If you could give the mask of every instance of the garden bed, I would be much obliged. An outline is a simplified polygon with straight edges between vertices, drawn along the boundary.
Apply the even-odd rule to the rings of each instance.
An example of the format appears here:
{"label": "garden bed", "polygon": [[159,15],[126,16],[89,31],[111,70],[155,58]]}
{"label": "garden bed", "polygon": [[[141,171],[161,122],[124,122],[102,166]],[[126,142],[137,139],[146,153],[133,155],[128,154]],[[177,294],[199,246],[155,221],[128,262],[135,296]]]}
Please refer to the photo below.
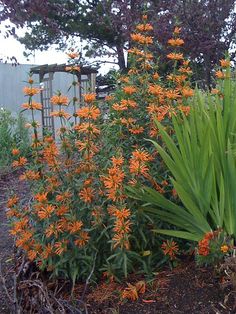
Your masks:
{"label": "garden bed", "polygon": [[[156,274],[155,278],[146,284],[146,292],[140,296],[138,300],[133,302],[121,299],[121,293],[127,287],[126,283],[120,284],[114,282],[108,283],[105,281],[100,282],[97,286],[89,287],[85,290],[84,284],[76,284],[74,292],[73,299],[71,300],[69,283],[60,281],[54,282],[48,280],[46,275],[42,273],[38,276],[38,281],[35,279],[37,275],[32,275],[35,270],[35,268],[28,265],[28,271],[22,278],[22,282],[18,282],[18,296],[23,296],[21,306],[26,308],[25,313],[30,313],[30,306],[32,313],[51,313],[45,309],[49,306],[46,304],[44,308],[40,308],[40,302],[34,303],[37,299],[42,297],[42,292],[39,287],[41,284],[47,292],[49,297],[53,311],[63,313],[60,309],[60,304],[66,309],[67,313],[87,313],[82,308],[86,308],[88,313],[121,313],[137,313],[203,313],[234,313],[232,295],[229,290],[223,290],[221,282],[222,278],[217,276],[211,268],[196,268],[193,261],[185,261],[175,269],[162,271]],[[18,261],[15,257],[13,244],[13,240],[9,234],[5,212],[7,196],[10,188],[14,190],[25,199],[27,198],[27,188],[25,184],[19,183],[17,171],[12,173],[5,174],[0,177],[0,216],[1,222],[0,235],[1,239],[0,244],[0,256],[2,263],[2,274],[6,279],[6,286],[8,289],[11,297],[13,297],[14,287],[12,279],[15,272],[19,271]],[[1,283],[0,290],[0,310],[2,314],[10,313],[8,307],[10,303]],[[139,276],[130,275],[126,282],[132,283],[146,279]],[[86,292],[84,298],[80,304],[82,293]],[[75,302],[72,301],[76,300],[78,305],[76,310]],[[28,280],[35,280],[34,284]]]}

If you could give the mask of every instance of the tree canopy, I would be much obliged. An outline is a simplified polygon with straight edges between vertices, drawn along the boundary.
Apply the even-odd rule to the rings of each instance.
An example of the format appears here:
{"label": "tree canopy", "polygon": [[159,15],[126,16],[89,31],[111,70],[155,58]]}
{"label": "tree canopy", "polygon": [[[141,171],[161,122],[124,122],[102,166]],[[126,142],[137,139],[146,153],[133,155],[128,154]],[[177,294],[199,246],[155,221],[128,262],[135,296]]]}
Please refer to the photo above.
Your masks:
{"label": "tree canopy", "polygon": [[[130,47],[130,33],[139,19],[144,7],[144,0],[124,0],[118,1],[106,0],[87,0],[81,1],[77,0],[0,0],[0,21],[10,20],[18,27],[27,26],[27,31],[24,37],[18,39],[30,50],[39,49],[43,50],[56,43],[60,48],[64,48],[69,38],[78,38],[85,39],[88,43],[86,50],[86,56],[99,56],[104,55],[114,57],[121,70],[125,69],[127,65],[125,61],[125,51]],[[223,54],[235,45],[236,17],[234,0],[152,0],[146,1],[149,18],[154,27],[154,36],[156,40],[156,52],[161,55],[165,52],[166,42],[170,38],[175,24],[182,26],[182,35],[185,41],[185,52],[197,66],[200,78],[204,79],[206,83],[210,85],[210,74],[213,67]],[[14,29],[8,30],[14,35]],[[235,50],[231,56],[235,58]]]}

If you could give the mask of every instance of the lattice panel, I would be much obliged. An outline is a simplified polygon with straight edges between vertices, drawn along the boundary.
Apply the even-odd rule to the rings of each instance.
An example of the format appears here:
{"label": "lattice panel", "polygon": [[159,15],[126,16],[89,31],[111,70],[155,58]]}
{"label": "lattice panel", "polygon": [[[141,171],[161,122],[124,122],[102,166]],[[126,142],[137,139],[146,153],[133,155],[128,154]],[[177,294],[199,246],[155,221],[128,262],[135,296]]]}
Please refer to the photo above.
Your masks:
{"label": "lattice panel", "polygon": [[43,105],[42,118],[43,132],[44,134],[49,132],[55,137],[54,123],[54,119],[51,115],[52,110],[52,106],[50,102],[50,98],[52,97],[52,87],[53,73],[49,73],[48,77],[44,77],[42,81],[44,86],[42,91],[41,94],[41,100]]}

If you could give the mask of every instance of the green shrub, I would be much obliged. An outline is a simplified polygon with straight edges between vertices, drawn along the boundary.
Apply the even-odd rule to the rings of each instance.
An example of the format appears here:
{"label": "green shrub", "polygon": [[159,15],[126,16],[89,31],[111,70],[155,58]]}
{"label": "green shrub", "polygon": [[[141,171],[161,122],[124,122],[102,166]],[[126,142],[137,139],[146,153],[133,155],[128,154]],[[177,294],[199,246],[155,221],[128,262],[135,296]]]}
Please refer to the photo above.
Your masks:
{"label": "green shrub", "polygon": [[29,133],[25,126],[25,119],[20,113],[16,118],[12,116],[11,112],[2,108],[0,110],[0,170],[5,168],[11,165],[12,159],[12,152],[11,154],[12,149],[17,147],[21,150],[22,154],[27,154],[29,151]]}
{"label": "green shrub", "polygon": [[153,141],[153,143],[171,173],[171,180],[181,202],[180,205],[169,200],[155,190],[148,187],[128,188],[132,197],[143,201],[145,210],[158,216],[161,220],[169,223],[174,226],[173,230],[155,230],[159,233],[197,241],[201,240],[206,233],[221,227],[229,235],[236,236],[236,195],[235,191],[236,181],[235,141],[236,127],[236,96],[235,86],[230,76],[229,69],[226,70],[222,86],[222,93],[215,95],[208,94],[205,98],[201,93],[197,93],[189,117],[179,115],[173,118],[175,138],[171,138],[160,123],[157,123],[163,143],[163,146]]}

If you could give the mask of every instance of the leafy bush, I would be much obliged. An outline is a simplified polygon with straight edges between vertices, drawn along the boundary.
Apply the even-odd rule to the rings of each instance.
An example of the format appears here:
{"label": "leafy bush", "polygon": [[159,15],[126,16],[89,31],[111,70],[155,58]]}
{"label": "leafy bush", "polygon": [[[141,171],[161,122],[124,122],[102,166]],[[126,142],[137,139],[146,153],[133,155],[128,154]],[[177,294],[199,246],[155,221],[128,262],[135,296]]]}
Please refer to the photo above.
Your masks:
{"label": "leafy bush", "polygon": [[6,110],[2,108],[0,111],[0,169],[10,166],[13,159],[12,156],[12,149],[18,147],[21,151],[23,155],[29,153],[29,135],[28,131],[25,127],[25,119],[20,113],[16,118],[12,116],[11,112]]}
{"label": "leafy bush", "polygon": [[222,78],[221,91],[213,90],[214,95],[208,95],[204,98],[199,92],[195,97],[192,108],[188,117],[181,115],[172,118],[175,137],[171,138],[160,123],[156,122],[164,145],[152,141],[171,173],[171,180],[181,203],[177,204],[171,201],[150,187],[129,188],[130,195],[145,202],[144,209],[152,213],[162,220],[176,226],[178,230],[155,230],[159,233],[197,241],[201,240],[207,232],[221,228],[230,236],[236,237],[236,196],[235,192],[236,178],[235,142],[236,122],[235,84],[230,77],[229,61],[221,59],[222,69],[216,72],[217,77]]}
{"label": "leafy bush", "polygon": [[[171,116],[181,112],[187,116],[189,112],[188,99],[192,97],[194,92],[191,88],[189,78],[191,71],[189,64],[180,51],[183,41],[179,37],[180,29],[176,26],[172,39],[168,42],[171,52],[167,54],[174,71],[163,79],[157,72],[157,61],[149,51],[153,38],[148,35],[152,28],[144,14],[141,24],[137,25],[135,33],[130,36],[137,47],[130,48],[131,60],[131,67],[128,74],[119,78],[119,86],[113,96],[107,100],[110,107],[108,120],[104,124],[95,94],[85,94],[83,104],[79,104],[75,94],[72,100],[73,114],[69,114],[66,109],[70,102],[67,97],[59,93],[50,99],[54,109],[51,115],[60,120],[61,125],[58,131],[60,140],[57,144],[51,136],[40,137],[38,133],[38,123],[33,119],[30,125],[34,132],[32,148],[32,161],[28,161],[21,153],[17,154],[13,163],[15,167],[26,165],[26,170],[20,179],[31,182],[33,199],[27,207],[21,208],[18,196],[12,196],[8,204],[8,215],[12,221],[12,234],[16,236],[16,244],[26,251],[29,259],[36,262],[41,269],[47,269],[57,276],[70,277],[74,283],[77,278],[85,280],[93,271],[93,280],[102,275],[112,278],[119,278],[133,271],[152,272],[153,268],[167,260],[167,254],[172,258],[177,252],[178,244],[172,241],[161,247],[163,238],[152,233],[153,228],[168,228],[168,224],[164,224],[154,217],[150,217],[139,210],[139,203],[126,197],[125,184],[144,183],[173,198],[171,184],[166,180],[167,174],[166,169],[151,144],[146,142],[144,138],[150,135],[155,138],[159,131],[155,124],[155,119],[162,122],[170,133],[172,133]],[[28,103],[23,104],[23,108],[32,111],[32,117],[35,110],[41,110],[42,105],[34,102],[33,97],[40,90],[33,87],[33,81],[30,77],[28,86],[23,91],[29,98]],[[70,64],[65,68],[73,74],[72,91],[76,85],[76,74],[80,69],[76,63],[78,54],[73,51],[68,53]],[[161,177],[156,178],[158,172]]]}

